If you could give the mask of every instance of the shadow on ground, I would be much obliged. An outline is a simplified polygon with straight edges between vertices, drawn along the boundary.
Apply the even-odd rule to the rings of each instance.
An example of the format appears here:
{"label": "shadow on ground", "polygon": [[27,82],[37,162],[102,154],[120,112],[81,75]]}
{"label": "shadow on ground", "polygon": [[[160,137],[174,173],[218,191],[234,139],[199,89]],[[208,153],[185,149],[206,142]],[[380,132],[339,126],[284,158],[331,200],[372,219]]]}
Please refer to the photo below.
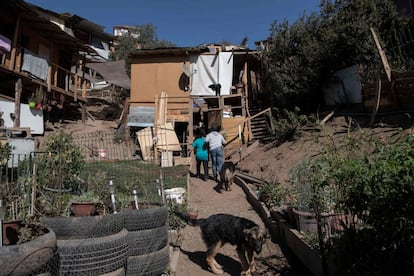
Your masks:
{"label": "shadow on ground", "polygon": [[[241,271],[241,268],[240,263],[232,258],[219,253],[216,256],[216,261],[223,266],[223,268],[224,272],[229,274],[232,275],[240,275]],[[190,260],[194,263],[201,267],[204,270],[209,271],[211,272],[206,262],[206,252],[202,251],[199,251],[191,252],[181,249],[180,250],[181,253],[187,255]]]}

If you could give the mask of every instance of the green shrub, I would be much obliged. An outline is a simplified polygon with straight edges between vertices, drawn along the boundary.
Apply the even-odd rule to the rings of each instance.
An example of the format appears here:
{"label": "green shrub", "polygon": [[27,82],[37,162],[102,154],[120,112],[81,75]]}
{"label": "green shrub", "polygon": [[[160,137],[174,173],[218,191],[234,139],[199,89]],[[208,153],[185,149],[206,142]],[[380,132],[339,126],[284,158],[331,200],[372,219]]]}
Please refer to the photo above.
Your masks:
{"label": "green shrub", "polygon": [[292,183],[296,190],[297,202],[312,211],[319,212],[330,210],[344,214],[350,214],[353,218],[357,218],[356,223],[348,225],[343,225],[344,231],[327,242],[329,255],[342,275],[412,275],[414,271],[414,261],[412,257],[414,250],[414,199],[414,137],[410,135],[400,135],[390,144],[363,134],[356,138],[349,136],[342,142],[336,141],[325,149],[317,158],[305,161],[292,172]]}
{"label": "green shrub", "polygon": [[275,207],[280,205],[283,203],[285,194],[285,190],[283,186],[279,183],[271,182],[267,182],[260,186],[258,190],[259,192],[259,199],[263,202],[269,207]]}
{"label": "green shrub", "polygon": [[300,132],[299,127],[307,123],[309,118],[305,115],[299,115],[300,109],[296,106],[292,112],[286,109],[278,110],[280,109],[274,108],[272,111],[274,117],[272,123],[274,132],[273,135],[274,139],[276,140],[279,145],[286,141],[291,141],[296,139],[301,136]]}
{"label": "green shrub", "polygon": [[80,148],[74,143],[71,135],[62,132],[58,132],[49,136],[46,141],[46,146],[43,150],[43,153],[37,154],[38,162],[39,166],[37,172],[38,172],[37,179],[40,185],[44,187],[59,189],[67,189],[77,193],[82,189],[79,177],[80,173],[85,165],[85,160]]}

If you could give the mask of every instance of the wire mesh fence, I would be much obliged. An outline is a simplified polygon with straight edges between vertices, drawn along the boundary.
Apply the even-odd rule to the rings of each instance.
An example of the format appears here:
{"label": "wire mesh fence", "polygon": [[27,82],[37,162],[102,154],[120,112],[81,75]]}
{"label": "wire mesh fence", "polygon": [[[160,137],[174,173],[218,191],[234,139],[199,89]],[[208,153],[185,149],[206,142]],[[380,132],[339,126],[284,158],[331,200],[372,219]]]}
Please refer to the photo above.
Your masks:
{"label": "wire mesh fence", "polygon": [[[1,177],[1,194],[5,201],[5,220],[19,220],[17,230],[10,230],[19,239],[23,232],[34,237],[33,241],[41,239],[41,248],[31,250],[24,257],[2,254],[13,250],[20,244],[8,244],[0,249],[0,262],[12,256],[15,261],[8,264],[1,263],[7,274],[36,275],[44,273],[48,275],[99,275],[109,273],[113,275],[160,275],[167,268],[169,255],[167,242],[168,238],[168,209],[165,204],[164,189],[176,187],[187,188],[187,174],[188,170],[187,166],[162,167],[162,156],[143,161],[139,145],[135,137],[126,137],[115,130],[76,134],[72,134],[73,143],[80,149],[83,160],[81,168],[75,176],[65,171],[67,165],[73,161],[65,150],[50,151],[43,149],[24,155],[10,155],[8,162],[2,164]],[[90,192],[96,196],[95,211],[84,217],[74,217],[73,198]],[[36,221],[37,227],[46,226],[53,231],[38,237],[29,229],[35,225],[28,222],[28,217],[40,217],[40,222]],[[21,267],[27,267],[27,271],[21,272]],[[29,263],[34,258],[37,264]],[[27,248],[29,243],[21,243]],[[37,252],[42,252],[40,257]]]}
{"label": "wire mesh fence", "polygon": [[86,162],[97,162],[107,160],[138,160],[140,157],[137,153],[139,146],[135,138],[127,136],[123,133],[121,133],[116,130],[104,130],[102,131],[95,131],[95,132],[72,134],[74,143],[80,146]]}

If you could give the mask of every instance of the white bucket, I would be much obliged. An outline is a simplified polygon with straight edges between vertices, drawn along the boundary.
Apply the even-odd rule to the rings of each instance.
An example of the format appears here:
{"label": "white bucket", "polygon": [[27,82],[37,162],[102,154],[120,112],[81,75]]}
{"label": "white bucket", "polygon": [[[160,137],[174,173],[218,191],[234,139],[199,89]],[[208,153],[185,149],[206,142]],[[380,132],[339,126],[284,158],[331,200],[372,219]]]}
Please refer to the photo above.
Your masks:
{"label": "white bucket", "polygon": [[166,199],[169,200],[173,201],[179,204],[182,204],[184,201],[184,195],[187,189],[179,187],[177,188],[165,189],[164,191]]}

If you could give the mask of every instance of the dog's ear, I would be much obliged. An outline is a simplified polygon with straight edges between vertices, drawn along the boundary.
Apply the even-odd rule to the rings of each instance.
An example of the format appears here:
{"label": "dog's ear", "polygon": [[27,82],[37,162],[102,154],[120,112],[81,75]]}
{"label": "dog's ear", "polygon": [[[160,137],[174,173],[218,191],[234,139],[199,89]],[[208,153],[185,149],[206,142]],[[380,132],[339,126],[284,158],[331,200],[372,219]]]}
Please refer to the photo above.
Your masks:
{"label": "dog's ear", "polygon": [[262,236],[264,240],[270,239],[271,237],[269,231],[265,228],[260,230],[262,231]]}
{"label": "dog's ear", "polygon": [[252,238],[256,239],[259,238],[265,239],[265,238],[267,231],[265,228],[262,228],[258,226],[256,226],[251,228],[245,229],[243,231],[244,237],[246,240],[247,241]]}
{"label": "dog's ear", "polygon": [[243,231],[244,239],[247,241],[249,241],[250,237],[251,239],[252,233],[252,229],[254,228],[249,228],[251,229],[244,229]]}

